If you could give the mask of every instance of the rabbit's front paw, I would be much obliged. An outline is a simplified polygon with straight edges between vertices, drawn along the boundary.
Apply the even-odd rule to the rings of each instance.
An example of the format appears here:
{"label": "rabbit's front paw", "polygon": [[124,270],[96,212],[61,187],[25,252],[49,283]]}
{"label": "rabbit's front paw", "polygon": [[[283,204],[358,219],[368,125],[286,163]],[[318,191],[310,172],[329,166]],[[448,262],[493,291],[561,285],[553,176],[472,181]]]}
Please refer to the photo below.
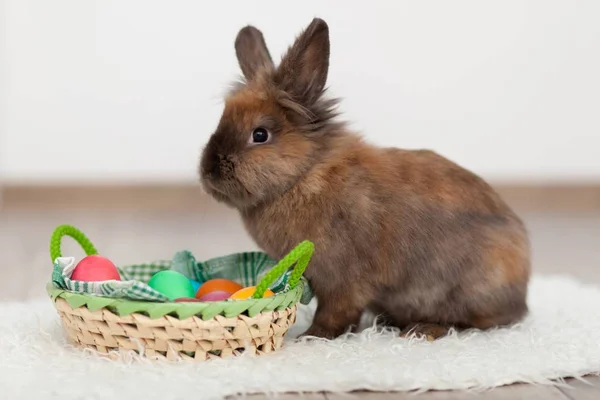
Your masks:
{"label": "rabbit's front paw", "polygon": [[339,330],[335,330],[326,328],[325,327],[313,324],[307,331],[300,336],[300,338],[306,337],[307,338],[320,338],[332,340],[341,335],[344,332],[339,332]]}
{"label": "rabbit's front paw", "polygon": [[445,326],[434,324],[427,323],[423,324],[411,324],[403,329],[400,336],[404,338],[415,336],[416,338],[425,337],[429,341],[433,341],[442,337],[446,336],[449,331],[449,328]]}

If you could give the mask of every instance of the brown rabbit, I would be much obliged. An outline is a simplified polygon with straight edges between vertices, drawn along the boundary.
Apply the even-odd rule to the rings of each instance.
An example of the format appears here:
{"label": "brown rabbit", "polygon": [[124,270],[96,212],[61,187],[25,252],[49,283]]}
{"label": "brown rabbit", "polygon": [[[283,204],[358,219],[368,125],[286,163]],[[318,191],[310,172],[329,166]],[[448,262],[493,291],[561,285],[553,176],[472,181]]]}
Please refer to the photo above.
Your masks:
{"label": "brown rabbit", "polygon": [[477,176],[431,151],[373,147],[336,120],[336,101],[324,98],[330,51],[328,26],[322,19],[314,19],[289,50],[278,67],[274,65],[260,31],[250,25],[240,30],[235,42],[235,49],[245,80],[227,96],[224,111],[217,128],[204,150],[200,167],[201,180],[206,190],[218,200],[238,210],[248,231],[260,247],[274,258],[280,258],[305,238],[315,243],[315,254],[306,274],[318,299],[317,311],[312,325],[305,335],[334,338],[357,325],[363,312],[369,310],[381,315],[386,324],[433,339],[445,335],[449,328],[487,328],[518,322],[527,312],[526,298],[530,269],[530,253],[528,235],[521,221],[490,186]]}

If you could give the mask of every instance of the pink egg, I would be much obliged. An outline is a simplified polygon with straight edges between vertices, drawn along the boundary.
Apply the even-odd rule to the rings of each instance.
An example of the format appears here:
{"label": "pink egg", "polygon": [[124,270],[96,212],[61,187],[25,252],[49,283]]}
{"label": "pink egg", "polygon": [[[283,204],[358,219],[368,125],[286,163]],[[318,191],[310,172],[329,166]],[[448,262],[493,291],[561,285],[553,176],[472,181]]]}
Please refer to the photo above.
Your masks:
{"label": "pink egg", "polygon": [[97,255],[91,255],[82,259],[75,267],[71,276],[71,280],[82,281],[96,281],[117,280],[121,279],[118,271],[115,265],[107,258]]}
{"label": "pink egg", "polygon": [[178,298],[173,301],[176,302],[194,302],[198,302],[202,301],[200,299],[192,298],[182,297],[184,298]]}
{"label": "pink egg", "polygon": [[203,302],[220,301],[224,300],[230,297],[232,295],[228,292],[222,291],[212,291],[199,298],[199,300]]}

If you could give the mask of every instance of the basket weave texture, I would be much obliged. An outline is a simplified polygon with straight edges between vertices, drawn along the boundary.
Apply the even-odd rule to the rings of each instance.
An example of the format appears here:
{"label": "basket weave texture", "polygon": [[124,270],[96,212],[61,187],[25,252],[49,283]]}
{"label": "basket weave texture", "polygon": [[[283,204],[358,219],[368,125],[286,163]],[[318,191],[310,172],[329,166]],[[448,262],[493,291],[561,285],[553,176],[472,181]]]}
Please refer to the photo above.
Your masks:
{"label": "basket weave texture", "polygon": [[229,318],[219,315],[206,321],[195,316],[184,319],[179,319],[169,315],[154,319],[142,314],[135,313],[122,317],[104,308],[92,312],[84,306],[74,308],[63,298],[57,297],[54,303],[70,342],[79,347],[86,348],[105,354],[111,354],[133,352],[152,358],[165,358],[169,360],[189,359],[204,360],[237,356],[243,353],[262,355],[278,349],[282,346],[285,334],[296,320],[296,306],[277,311],[262,312],[252,317],[241,315]]}

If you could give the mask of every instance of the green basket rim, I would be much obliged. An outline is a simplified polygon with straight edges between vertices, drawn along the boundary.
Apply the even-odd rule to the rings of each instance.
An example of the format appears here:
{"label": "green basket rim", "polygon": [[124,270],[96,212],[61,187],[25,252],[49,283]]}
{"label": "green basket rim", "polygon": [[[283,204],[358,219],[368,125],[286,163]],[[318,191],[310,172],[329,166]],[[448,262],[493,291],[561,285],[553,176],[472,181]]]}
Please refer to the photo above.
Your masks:
{"label": "green basket rim", "polygon": [[184,319],[194,316],[208,321],[218,315],[228,318],[236,317],[246,312],[250,318],[262,312],[279,311],[295,306],[299,303],[303,293],[305,284],[307,284],[306,278],[302,277],[297,286],[287,291],[266,298],[241,300],[230,300],[210,302],[164,302],[138,301],[119,298],[112,298],[74,292],[59,288],[50,281],[46,286],[46,291],[54,303],[58,297],[64,299],[73,308],[85,306],[91,311],[95,311],[105,308],[119,316],[126,316],[134,313],[145,314],[151,319],[161,318],[167,315],[180,319]]}

